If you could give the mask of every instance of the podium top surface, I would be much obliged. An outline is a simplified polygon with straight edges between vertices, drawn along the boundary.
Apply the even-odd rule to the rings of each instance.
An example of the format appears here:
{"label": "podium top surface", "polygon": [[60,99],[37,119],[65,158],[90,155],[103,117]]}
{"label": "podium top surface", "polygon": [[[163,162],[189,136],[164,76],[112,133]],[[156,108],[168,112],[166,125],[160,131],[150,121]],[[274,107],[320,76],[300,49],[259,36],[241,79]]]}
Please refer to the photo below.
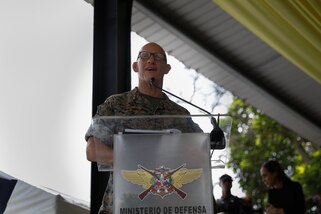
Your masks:
{"label": "podium top surface", "polygon": [[213,129],[214,126],[213,121],[220,127],[227,136],[229,136],[232,123],[232,118],[227,115],[219,115],[214,114],[210,115],[144,115],[122,116],[106,116],[94,117],[92,120],[92,125],[104,124],[106,126],[110,127],[117,128],[116,133],[121,132],[125,129],[137,129],[154,130],[173,129],[177,129],[184,133],[202,132],[206,133],[210,133]]}

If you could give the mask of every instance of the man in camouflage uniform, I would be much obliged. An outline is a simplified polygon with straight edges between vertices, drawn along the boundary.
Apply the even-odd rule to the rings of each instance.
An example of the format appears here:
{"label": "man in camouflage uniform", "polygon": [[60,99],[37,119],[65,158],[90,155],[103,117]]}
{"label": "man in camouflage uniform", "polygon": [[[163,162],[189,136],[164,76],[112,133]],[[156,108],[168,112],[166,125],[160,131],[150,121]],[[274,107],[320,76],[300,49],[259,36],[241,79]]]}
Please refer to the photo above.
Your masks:
{"label": "man in camouflage uniform", "polygon": [[[191,119],[185,118],[180,119],[174,118],[160,119],[142,119],[130,121],[120,124],[111,120],[98,119],[104,116],[120,116],[155,115],[190,115],[190,113],[184,108],[170,100],[162,91],[163,81],[164,75],[170,71],[171,67],[167,64],[165,51],[157,43],[148,43],[141,48],[136,62],[133,63],[132,68],[138,75],[138,87],[128,92],[110,96],[103,104],[99,105],[94,119],[98,118],[96,125],[91,125],[86,134],[87,148],[86,152],[87,160],[105,164],[112,164],[113,158],[112,140],[106,138],[106,132],[110,134],[117,133],[124,128],[149,129],[159,129],[178,128],[183,132],[201,132],[199,126],[193,123]],[[113,177],[111,172],[101,207],[99,214],[103,214],[107,213],[109,214],[113,212]],[[150,84],[152,78],[154,80],[152,85]]]}

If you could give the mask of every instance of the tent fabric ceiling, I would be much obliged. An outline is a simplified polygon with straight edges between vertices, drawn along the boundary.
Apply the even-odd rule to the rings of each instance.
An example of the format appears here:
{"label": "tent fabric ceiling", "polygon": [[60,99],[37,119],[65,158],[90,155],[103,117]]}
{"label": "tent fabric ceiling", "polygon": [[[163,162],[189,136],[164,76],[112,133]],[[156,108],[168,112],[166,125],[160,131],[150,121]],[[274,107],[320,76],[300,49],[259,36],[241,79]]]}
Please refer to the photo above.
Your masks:
{"label": "tent fabric ceiling", "polygon": [[156,1],[142,0],[134,0],[132,15],[132,30],[149,41],[157,42],[162,45],[167,52],[181,61],[188,67],[194,69],[216,83],[265,113],[285,126],[295,131],[317,145],[321,146],[321,113],[320,109],[321,103],[321,85],[303,72],[243,26],[210,0],[160,0]]}
{"label": "tent fabric ceiling", "polygon": [[321,57],[321,44],[320,40],[321,36],[321,2],[301,0],[281,0],[283,1],[276,0],[260,1],[254,0],[238,1],[212,0],[228,13],[276,50],[282,55],[309,75],[314,79],[321,84],[321,61],[319,60]]}
{"label": "tent fabric ceiling", "polygon": [[[159,43],[170,54],[182,62],[186,67],[194,69],[243,100],[262,111],[269,116],[317,145],[321,146],[321,85],[306,74],[225,12],[211,0],[159,0],[155,1],[145,0],[134,0],[132,12],[132,30],[147,40]],[[93,5],[95,0],[85,0]]]}

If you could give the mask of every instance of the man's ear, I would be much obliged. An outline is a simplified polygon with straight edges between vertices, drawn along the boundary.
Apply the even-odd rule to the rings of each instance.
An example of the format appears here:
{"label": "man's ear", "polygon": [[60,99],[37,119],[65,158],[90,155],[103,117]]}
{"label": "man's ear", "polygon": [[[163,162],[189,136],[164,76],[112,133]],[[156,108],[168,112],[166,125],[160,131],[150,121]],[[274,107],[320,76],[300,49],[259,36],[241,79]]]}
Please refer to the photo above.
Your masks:
{"label": "man's ear", "polygon": [[134,71],[134,72],[138,72],[138,67],[137,62],[133,62],[132,67]]}
{"label": "man's ear", "polygon": [[166,64],[165,73],[165,74],[169,74],[168,73],[171,69],[171,68],[170,64]]}

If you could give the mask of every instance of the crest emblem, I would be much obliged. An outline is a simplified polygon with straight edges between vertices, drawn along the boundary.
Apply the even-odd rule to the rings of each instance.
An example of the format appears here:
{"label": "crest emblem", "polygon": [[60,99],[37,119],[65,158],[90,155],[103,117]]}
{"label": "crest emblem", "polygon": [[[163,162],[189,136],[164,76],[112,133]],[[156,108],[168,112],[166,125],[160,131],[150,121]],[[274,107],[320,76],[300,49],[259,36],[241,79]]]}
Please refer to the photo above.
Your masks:
{"label": "crest emblem", "polygon": [[129,170],[121,170],[122,177],[126,180],[134,184],[141,185],[145,190],[141,192],[138,196],[140,200],[143,200],[147,195],[152,194],[157,195],[163,198],[173,193],[177,193],[182,200],[188,195],[180,189],[184,184],[188,184],[197,179],[202,175],[203,169],[186,169],[184,164],[179,167],[172,170],[163,166],[161,166],[153,170],[148,169],[138,164],[139,169],[131,171]]}

